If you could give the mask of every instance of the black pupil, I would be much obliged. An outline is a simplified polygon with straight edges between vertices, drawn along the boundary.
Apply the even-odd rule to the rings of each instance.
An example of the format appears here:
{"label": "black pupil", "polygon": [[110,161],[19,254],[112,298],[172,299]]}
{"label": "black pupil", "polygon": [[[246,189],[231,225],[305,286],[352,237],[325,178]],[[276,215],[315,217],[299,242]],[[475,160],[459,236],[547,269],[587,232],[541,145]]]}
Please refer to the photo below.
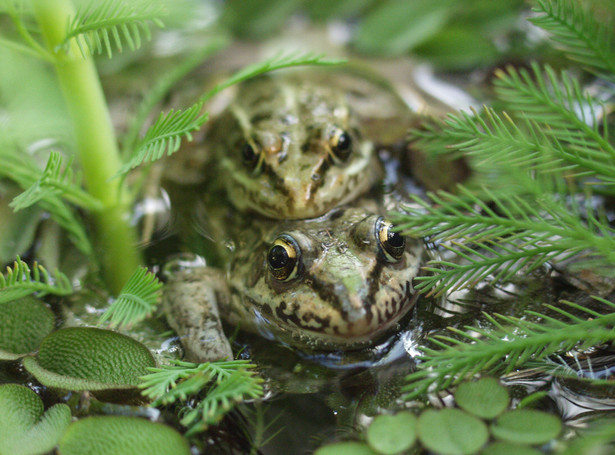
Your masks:
{"label": "black pupil", "polygon": [[244,160],[248,162],[249,162],[253,161],[256,155],[254,150],[252,146],[249,144],[244,144],[243,148],[242,149],[242,155]]}
{"label": "black pupil", "polygon": [[345,151],[349,149],[351,142],[350,136],[345,132],[344,132],[339,135],[336,146],[335,147],[337,151]]}
{"label": "black pupil", "polygon": [[272,268],[277,269],[281,268],[287,265],[289,260],[288,254],[285,248],[279,245],[275,245],[270,249],[268,257],[268,261]]}
{"label": "black pupil", "polygon": [[395,232],[389,231],[387,237],[387,242],[393,247],[399,247],[403,246],[404,242],[404,240],[402,236],[397,232]]}

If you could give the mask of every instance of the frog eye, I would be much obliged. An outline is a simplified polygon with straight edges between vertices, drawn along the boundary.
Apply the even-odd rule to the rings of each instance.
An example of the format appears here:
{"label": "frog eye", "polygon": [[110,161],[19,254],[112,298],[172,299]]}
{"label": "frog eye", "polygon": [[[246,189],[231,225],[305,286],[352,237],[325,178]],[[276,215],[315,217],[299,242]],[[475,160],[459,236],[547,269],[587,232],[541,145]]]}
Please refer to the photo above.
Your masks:
{"label": "frog eye", "polygon": [[300,258],[300,250],[294,239],[287,235],[282,235],[275,240],[269,250],[267,257],[268,265],[272,275],[278,280],[283,281],[289,281],[296,277]]}
{"label": "frog eye", "polygon": [[256,167],[259,161],[260,150],[252,144],[250,142],[246,142],[242,147],[241,151],[244,164],[253,170]]}
{"label": "frog eye", "polygon": [[350,154],[352,150],[352,141],[351,137],[349,133],[341,129],[336,129],[331,136],[329,141],[331,150],[336,157],[342,160],[347,159]]}
{"label": "frog eye", "polygon": [[400,233],[393,231],[394,226],[390,223],[385,221],[381,218],[379,218],[376,223],[376,235],[381,253],[386,260],[392,263],[400,260],[405,250],[405,239]]}

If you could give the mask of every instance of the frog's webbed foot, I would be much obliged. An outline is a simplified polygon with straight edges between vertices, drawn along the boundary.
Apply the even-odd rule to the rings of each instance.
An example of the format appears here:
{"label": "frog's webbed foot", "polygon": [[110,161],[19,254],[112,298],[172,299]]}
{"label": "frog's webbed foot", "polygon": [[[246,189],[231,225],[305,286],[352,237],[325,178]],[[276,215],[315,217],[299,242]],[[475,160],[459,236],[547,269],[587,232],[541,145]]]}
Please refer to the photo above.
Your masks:
{"label": "frog's webbed foot", "polygon": [[219,315],[218,306],[218,300],[228,298],[229,292],[222,272],[208,267],[196,267],[174,273],[166,285],[163,298],[164,311],[168,322],[178,335],[184,349],[186,360],[197,362],[204,362],[223,359],[233,359],[230,343],[224,334]]}

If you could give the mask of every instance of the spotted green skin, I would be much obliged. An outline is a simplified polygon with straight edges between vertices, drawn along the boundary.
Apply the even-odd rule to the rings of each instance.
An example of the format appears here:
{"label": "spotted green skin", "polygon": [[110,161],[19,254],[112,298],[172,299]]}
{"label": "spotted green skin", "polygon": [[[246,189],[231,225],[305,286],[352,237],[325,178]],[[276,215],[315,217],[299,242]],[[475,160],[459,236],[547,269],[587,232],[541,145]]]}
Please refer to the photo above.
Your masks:
{"label": "spotted green skin", "polygon": [[[199,333],[198,326],[212,323],[203,310],[215,298],[221,316],[231,323],[271,339],[300,348],[329,350],[352,349],[370,345],[393,327],[414,305],[417,297],[412,282],[419,272],[424,250],[422,242],[407,237],[403,255],[396,261],[388,261],[378,240],[377,225],[382,218],[376,211],[355,207],[345,207],[332,210],[323,216],[312,220],[266,221],[251,223],[251,229],[244,229],[239,218],[235,225],[239,229],[233,251],[228,259],[224,271],[205,266],[200,272],[190,271],[190,279],[181,274],[171,280],[171,288],[178,290],[182,281],[193,283],[200,280],[201,296],[207,290],[211,297],[206,303],[200,303],[192,296],[174,296],[172,301],[166,299],[165,310],[173,328],[184,337],[184,345],[202,361],[197,344],[213,337]],[[281,236],[292,237],[299,249],[297,270],[293,279],[286,281],[277,280],[268,265],[267,256],[272,243]],[[186,335],[188,327],[192,333]]]}
{"label": "spotted green skin", "polygon": [[[358,117],[348,102],[347,92],[330,81],[303,71],[282,73],[255,78],[241,85],[233,103],[212,123],[207,143],[212,144],[216,173],[232,204],[241,211],[252,211],[273,219],[303,219],[321,216],[333,208],[348,203],[364,193],[382,177],[382,170],[371,142],[362,136]],[[338,157],[333,146],[335,134],[346,131],[351,143],[348,156]],[[248,143],[259,156],[256,160],[246,163],[243,151]]]}

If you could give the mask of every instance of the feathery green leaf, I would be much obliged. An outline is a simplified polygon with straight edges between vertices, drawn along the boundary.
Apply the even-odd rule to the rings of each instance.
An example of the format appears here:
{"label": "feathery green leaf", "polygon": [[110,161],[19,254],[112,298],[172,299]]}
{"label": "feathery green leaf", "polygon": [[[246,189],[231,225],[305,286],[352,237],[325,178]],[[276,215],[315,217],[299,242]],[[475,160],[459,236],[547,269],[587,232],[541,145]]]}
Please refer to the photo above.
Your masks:
{"label": "feathery green leaf", "polygon": [[146,267],[139,267],[130,278],[122,290],[119,296],[103,314],[100,319],[100,324],[110,320],[111,327],[128,327],[142,320],[151,314],[160,300],[162,284],[153,273],[149,272]]}
{"label": "feathery green leaf", "polygon": [[57,269],[51,276],[43,266],[35,262],[31,269],[18,255],[12,267],[8,266],[5,274],[0,274],[0,303],[5,303],[37,292],[40,297],[47,294],[62,295],[68,295],[72,293],[72,287],[68,278]]}
{"label": "feathery green leaf", "polygon": [[72,203],[88,210],[97,211],[102,209],[102,203],[88,193],[82,190],[80,177],[75,178],[71,167],[73,159],[71,157],[65,165],[60,152],[52,151],[46,166],[40,178],[24,192],[15,198],[9,205],[16,211],[21,210],[35,204],[41,200],[49,197],[50,195],[63,197]]}
{"label": "feathery green leaf", "polygon": [[[408,384],[403,389],[408,392],[405,398],[410,399],[427,392],[435,392],[460,382],[471,377],[478,372],[511,371],[522,366],[531,360],[539,360],[556,353],[615,340],[615,332],[611,329],[615,321],[615,304],[600,298],[596,298],[609,312],[597,315],[592,311],[565,301],[561,302],[587,315],[586,320],[570,316],[560,321],[538,313],[531,314],[545,319],[539,324],[533,323],[518,318],[496,314],[496,319],[507,325],[502,327],[496,324],[489,337],[477,336],[475,327],[465,326],[466,331],[452,330],[468,341],[461,341],[444,337],[437,337],[447,346],[439,350],[426,350],[419,365],[419,370],[407,377]],[[546,305],[549,309],[554,310],[554,306]],[[495,322],[495,318],[487,316]]]}
{"label": "feathery green leaf", "polygon": [[263,390],[261,385],[262,380],[249,370],[256,366],[244,360],[227,360],[197,364],[176,360],[170,365],[148,369],[153,373],[141,378],[143,382],[139,387],[143,389],[143,395],[155,400],[152,405],[168,404],[178,401],[186,401],[189,397],[194,396],[205,390],[205,395],[194,403],[191,408],[187,408],[181,423],[189,428],[187,434],[194,434],[205,430],[207,426],[216,423],[237,404],[247,398],[257,398],[262,396]]}
{"label": "feathery green leaf", "polygon": [[147,131],[144,137],[139,141],[135,147],[135,152],[129,160],[118,172],[116,176],[124,174],[134,168],[146,162],[152,162],[162,158],[165,154],[169,156],[176,152],[180,148],[182,136],[192,140],[192,133],[200,128],[207,121],[208,113],[200,114],[203,107],[203,102],[199,102],[184,111],[178,110],[176,111],[172,110],[167,113],[161,113],[156,121]]}
{"label": "feathery green leaf", "polygon": [[559,78],[553,69],[546,65],[543,72],[537,64],[532,64],[532,74],[524,69],[508,68],[506,72],[498,69],[495,84],[497,96],[506,103],[508,109],[518,112],[524,117],[543,126],[543,132],[563,143],[569,148],[566,157],[574,163],[575,155],[587,165],[593,160],[596,164],[593,169],[603,167],[604,178],[610,183],[614,182],[615,156],[615,149],[607,139],[609,135],[606,122],[599,121],[600,103],[582,90],[577,80],[564,71]]}
{"label": "feathery green leaf", "polygon": [[83,8],[69,21],[63,45],[66,49],[70,40],[74,38],[84,58],[90,54],[101,54],[105,51],[111,59],[113,46],[122,53],[124,43],[132,50],[140,48],[143,34],[148,41],[151,37],[150,25],[153,24],[161,28],[165,25],[160,18],[167,14],[164,6],[160,2],[142,1],[109,0],[101,2],[92,1]]}
{"label": "feathery green leaf", "polygon": [[615,81],[615,66],[614,37],[611,25],[600,22],[576,0],[537,0],[537,5],[533,10],[540,15],[528,19],[534,24],[551,33],[551,37],[569,58],[583,65],[589,70]]}
{"label": "feathery green leaf", "polygon": [[327,59],[324,54],[317,54],[310,52],[305,53],[280,53],[264,61],[247,66],[236,73],[225,81],[217,85],[212,89],[203,95],[200,101],[205,102],[223,90],[231,86],[264,73],[285,68],[301,66],[325,66],[338,65],[346,62],[345,59]]}
{"label": "feathery green leaf", "polygon": [[[68,233],[69,238],[80,251],[88,256],[92,256],[93,250],[89,237],[84,226],[73,209],[67,204],[55,193],[53,189],[44,189],[37,193],[38,203],[41,208],[49,213],[52,219]],[[24,153],[17,154],[13,153],[4,153],[0,152],[0,158],[2,161],[2,166],[0,166],[0,175],[12,180],[24,189],[34,186],[41,178],[41,171],[30,156]]]}

